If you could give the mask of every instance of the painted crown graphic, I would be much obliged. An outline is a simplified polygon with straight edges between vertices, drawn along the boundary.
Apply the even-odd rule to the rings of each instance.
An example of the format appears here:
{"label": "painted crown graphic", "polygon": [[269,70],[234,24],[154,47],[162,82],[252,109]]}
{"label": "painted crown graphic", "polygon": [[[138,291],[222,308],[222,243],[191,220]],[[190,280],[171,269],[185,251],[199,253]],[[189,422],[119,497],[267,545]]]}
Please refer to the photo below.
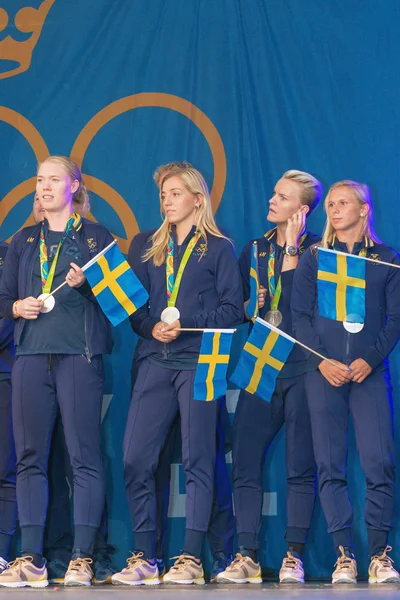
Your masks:
{"label": "painted crown graphic", "polygon": [[[19,31],[25,33],[31,33],[31,35],[27,40],[19,42],[8,35],[4,40],[0,41],[0,79],[17,75],[29,69],[31,63],[33,51],[40,37],[44,23],[49,11],[55,0],[44,0],[40,5],[38,9],[28,6],[23,7],[17,12],[14,22],[15,28]],[[0,32],[4,30],[9,23],[9,16],[7,12],[4,8],[0,8]],[[7,71],[2,65],[2,61],[7,61],[6,65]],[[10,60],[14,65],[9,66]],[[16,62],[18,66],[14,66]]]}

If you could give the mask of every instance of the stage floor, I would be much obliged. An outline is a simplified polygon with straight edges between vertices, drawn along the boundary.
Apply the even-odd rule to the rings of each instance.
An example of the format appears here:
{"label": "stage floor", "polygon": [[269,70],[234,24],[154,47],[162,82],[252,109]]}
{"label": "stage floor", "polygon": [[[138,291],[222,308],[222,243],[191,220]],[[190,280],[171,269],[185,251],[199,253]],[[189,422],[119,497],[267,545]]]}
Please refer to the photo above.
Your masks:
{"label": "stage floor", "polygon": [[142,600],[185,600],[189,599],[202,600],[260,600],[285,600],[289,598],[304,599],[311,597],[316,600],[328,600],[340,596],[341,600],[363,600],[369,597],[373,600],[400,600],[400,585],[381,585],[369,586],[365,583],[360,583],[356,585],[341,585],[333,586],[326,583],[311,583],[303,586],[270,584],[266,583],[261,585],[215,585],[207,584],[203,586],[172,586],[162,585],[154,587],[144,586],[126,588],[117,586],[93,586],[89,588],[68,588],[53,586],[37,590],[25,588],[13,589],[0,589],[0,600],[10,599],[10,593],[17,594],[18,600],[32,600],[33,596],[46,597],[50,594],[64,595],[69,600],[79,600],[93,596],[106,599],[107,595],[115,600],[127,600],[137,594],[142,594]]}

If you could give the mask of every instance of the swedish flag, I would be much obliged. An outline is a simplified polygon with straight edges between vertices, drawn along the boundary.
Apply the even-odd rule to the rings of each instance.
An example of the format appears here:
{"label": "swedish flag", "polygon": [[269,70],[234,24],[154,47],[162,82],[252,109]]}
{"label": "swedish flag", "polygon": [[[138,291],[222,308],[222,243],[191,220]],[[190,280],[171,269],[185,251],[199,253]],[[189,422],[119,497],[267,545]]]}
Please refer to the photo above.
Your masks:
{"label": "swedish flag", "polygon": [[258,264],[258,248],[256,240],[252,245],[251,250],[250,275],[250,298],[246,310],[248,317],[253,321],[258,317],[259,309],[259,287]]}
{"label": "swedish flag", "polygon": [[318,277],[317,281],[318,299],[318,308],[320,316],[333,320],[363,323],[365,318],[365,293],[366,285],[365,274],[366,262],[358,257],[344,254],[323,248],[318,248]]}
{"label": "swedish flag", "polygon": [[107,251],[94,259],[84,267],[85,274],[92,289],[104,313],[115,327],[147,302],[149,295],[130,267],[117,245],[113,243]]}
{"label": "swedish flag", "polygon": [[258,318],[255,323],[251,333],[243,349],[237,366],[230,380],[239,387],[247,391],[260,397],[269,402],[274,391],[276,379],[279,372],[283,367],[295,342],[292,338]]}
{"label": "swedish flag", "polygon": [[211,401],[221,397],[225,394],[227,387],[226,374],[229,361],[232,338],[234,330],[208,330],[203,333],[202,341],[194,384],[194,400]]}

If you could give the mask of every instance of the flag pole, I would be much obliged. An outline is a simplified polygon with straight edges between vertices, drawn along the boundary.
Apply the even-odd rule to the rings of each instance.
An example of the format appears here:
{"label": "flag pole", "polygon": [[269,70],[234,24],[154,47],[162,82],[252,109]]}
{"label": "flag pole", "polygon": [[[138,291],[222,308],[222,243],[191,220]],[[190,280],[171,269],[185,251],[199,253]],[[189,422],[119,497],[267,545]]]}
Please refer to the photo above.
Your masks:
{"label": "flag pole", "polygon": [[222,329],[202,328],[176,328],[172,331],[181,331],[186,332],[184,331],[195,332],[231,332],[233,333],[237,331],[237,329]]}
{"label": "flag pole", "polygon": [[[104,255],[107,251],[117,243],[117,239],[114,239],[109,245],[97,254],[82,267],[82,271],[86,271],[87,269],[98,261],[100,257]],[[65,279],[65,281],[52,291],[48,295],[51,296],[54,294],[64,286],[68,283],[67,282]]]}
{"label": "flag pole", "polygon": [[350,371],[351,369],[339,365],[333,360],[328,358],[316,351],[309,347],[283,331],[264,320],[258,317],[257,320],[261,324],[272,330],[293,342],[301,346],[305,349],[322,359],[328,362],[334,366],[337,367],[346,372]]}
{"label": "flag pole", "polygon": [[331,253],[348,257],[350,256],[354,258],[357,258],[374,263],[375,264],[379,264],[391,267],[400,268],[400,265],[395,263],[391,263],[384,261],[367,257],[356,255],[351,254],[340,251],[334,250],[327,248],[318,247],[318,250],[320,250]]}

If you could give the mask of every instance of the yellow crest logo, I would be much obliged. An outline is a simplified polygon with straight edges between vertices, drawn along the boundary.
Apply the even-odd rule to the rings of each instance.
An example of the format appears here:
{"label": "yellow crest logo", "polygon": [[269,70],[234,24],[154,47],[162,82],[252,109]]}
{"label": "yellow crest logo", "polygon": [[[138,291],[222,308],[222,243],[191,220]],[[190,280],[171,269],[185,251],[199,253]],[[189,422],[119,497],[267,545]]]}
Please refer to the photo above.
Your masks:
{"label": "yellow crest logo", "polygon": [[90,250],[94,250],[96,248],[97,244],[92,237],[87,239],[88,246]]}
{"label": "yellow crest logo", "polygon": [[33,243],[34,239],[33,237],[30,237],[27,239],[27,243]]}
{"label": "yellow crest logo", "polygon": [[379,254],[375,253],[371,253],[370,256],[370,258],[376,261],[381,261],[381,256],[380,258]]}
{"label": "yellow crest logo", "polygon": [[266,252],[264,250],[263,252],[259,252],[258,256],[261,258],[264,258],[266,256]]}
{"label": "yellow crest logo", "polygon": [[[17,66],[5,72],[0,73],[0,79],[17,75],[29,69],[31,63],[33,51],[40,37],[44,23],[49,11],[55,0],[44,0],[41,4],[38,9],[28,6],[21,8],[17,13],[14,20],[14,25],[17,30],[24,33],[31,33],[31,35],[26,41],[18,42],[9,35],[5,39],[0,42],[0,71],[1,71],[1,60],[7,60],[17,64]],[[0,8],[0,33],[9,25],[9,16],[7,12],[4,8]]]}

